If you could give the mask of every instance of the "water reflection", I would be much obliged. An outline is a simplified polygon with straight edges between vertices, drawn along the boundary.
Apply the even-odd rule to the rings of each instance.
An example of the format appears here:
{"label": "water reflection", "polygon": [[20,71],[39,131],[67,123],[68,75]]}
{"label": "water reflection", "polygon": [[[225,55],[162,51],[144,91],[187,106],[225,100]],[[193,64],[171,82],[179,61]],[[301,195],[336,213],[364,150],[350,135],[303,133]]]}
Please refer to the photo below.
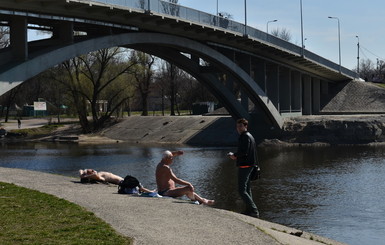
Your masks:
{"label": "water reflection", "polygon": [[[297,148],[269,149],[259,149],[263,179],[253,183],[253,195],[264,219],[312,232],[351,244],[381,244],[385,236],[382,232],[385,228],[385,205],[383,199],[385,195],[385,183],[382,178],[385,176],[384,147],[301,147]],[[146,187],[155,188],[155,168],[165,148],[157,146],[144,146],[123,144],[95,145],[28,143],[10,144],[0,145],[0,166],[29,169],[73,176],[77,176],[78,169],[87,168],[109,171],[122,176],[131,174],[139,178]],[[205,197],[216,200],[216,207],[239,212],[243,209],[241,201],[237,193],[235,163],[226,157],[226,152],[234,149],[224,148],[168,147],[169,150],[183,150],[186,154],[176,158],[172,167],[176,175],[193,183],[198,193]]]}

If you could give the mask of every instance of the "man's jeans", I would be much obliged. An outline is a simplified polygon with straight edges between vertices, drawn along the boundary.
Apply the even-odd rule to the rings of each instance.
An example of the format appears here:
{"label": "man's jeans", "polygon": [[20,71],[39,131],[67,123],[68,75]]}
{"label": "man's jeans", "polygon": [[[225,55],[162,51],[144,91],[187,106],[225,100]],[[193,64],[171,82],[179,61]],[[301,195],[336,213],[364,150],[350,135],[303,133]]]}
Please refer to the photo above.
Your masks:
{"label": "man's jeans", "polygon": [[248,168],[239,168],[238,173],[238,188],[239,194],[245,203],[246,205],[246,211],[247,213],[252,212],[258,212],[258,211],[257,207],[252,198],[252,196],[250,184],[250,175],[253,169],[254,168],[250,167]]}

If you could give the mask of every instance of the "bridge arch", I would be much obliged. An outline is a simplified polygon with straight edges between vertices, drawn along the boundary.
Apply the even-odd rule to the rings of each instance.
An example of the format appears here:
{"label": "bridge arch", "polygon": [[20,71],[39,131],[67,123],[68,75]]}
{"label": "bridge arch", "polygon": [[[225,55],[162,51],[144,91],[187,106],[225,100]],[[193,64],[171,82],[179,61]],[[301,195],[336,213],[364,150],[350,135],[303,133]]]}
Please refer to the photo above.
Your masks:
{"label": "bridge arch", "polygon": [[195,55],[213,64],[223,71],[230,73],[242,86],[251,100],[260,107],[270,121],[271,125],[280,128],[282,127],[283,121],[277,109],[256,82],[242,69],[236,64],[225,56],[217,51],[204,44],[184,38],[164,34],[152,33],[125,33],[123,34],[111,35],[91,39],[58,48],[36,56],[28,60],[10,67],[0,73],[0,80],[1,84],[7,83],[6,89],[0,88],[4,92],[18,85],[24,81],[42,72],[55,65],[80,55],[104,48],[119,46],[131,47],[151,53],[167,60],[175,62],[182,68],[189,72],[199,80],[205,83],[219,100],[224,104],[233,117],[249,117],[248,111],[243,108],[235,96],[212,74],[202,74],[197,64],[178,52],[186,52],[190,54]]}

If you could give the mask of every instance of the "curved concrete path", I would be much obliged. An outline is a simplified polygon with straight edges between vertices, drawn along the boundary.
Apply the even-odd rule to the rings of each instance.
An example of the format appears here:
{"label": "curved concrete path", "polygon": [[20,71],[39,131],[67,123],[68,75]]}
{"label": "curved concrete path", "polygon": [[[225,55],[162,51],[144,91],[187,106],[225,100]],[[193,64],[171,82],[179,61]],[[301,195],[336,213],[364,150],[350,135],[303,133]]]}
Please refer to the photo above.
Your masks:
{"label": "curved concrete path", "polygon": [[313,234],[305,233],[300,237],[288,234],[297,230],[232,212],[194,204],[179,199],[139,197],[118,194],[116,185],[94,184],[80,184],[78,179],[74,178],[27,170],[6,168],[0,168],[0,182],[5,182],[51,194],[82,206],[110,224],[117,231],[126,236],[134,238],[136,244],[156,244],[160,245],[185,244],[251,244],[255,245],[278,244],[294,244],[303,245],[330,244],[334,245],[342,244]]}

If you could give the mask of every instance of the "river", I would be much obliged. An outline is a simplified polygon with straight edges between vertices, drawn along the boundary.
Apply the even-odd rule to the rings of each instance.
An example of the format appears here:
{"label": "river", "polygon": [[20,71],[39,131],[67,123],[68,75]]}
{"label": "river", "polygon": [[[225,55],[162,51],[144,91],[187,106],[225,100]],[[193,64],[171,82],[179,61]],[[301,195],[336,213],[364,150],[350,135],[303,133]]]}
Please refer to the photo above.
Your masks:
{"label": "river", "polygon": [[[385,162],[384,157],[385,147],[349,146],[313,147],[267,148],[258,150],[262,172],[262,179],[252,183],[254,197],[263,219],[321,235],[353,245],[372,244],[384,244],[385,238],[385,179]],[[154,171],[166,146],[150,146],[123,144],[88,145],[48,143],[2,143],[0,149],[0,167],[7,167],[28,169],[77,177],[77,169],[90,168],[107,171],[123,176],[130,174],[136,176],[146,188],[155,188]],[[207,148],[183,146],[167,146],[171,150],[183,150],[185,154],[175,158],[172,167],[176,175],[193,183],[198,193],[205,197],[216,200],[216,208],[238,211],[242,211],[242,202],[238,196],[236,186],[236,169],[233,162],[227,158],[226,152],[236,150],[232,148]]]}

